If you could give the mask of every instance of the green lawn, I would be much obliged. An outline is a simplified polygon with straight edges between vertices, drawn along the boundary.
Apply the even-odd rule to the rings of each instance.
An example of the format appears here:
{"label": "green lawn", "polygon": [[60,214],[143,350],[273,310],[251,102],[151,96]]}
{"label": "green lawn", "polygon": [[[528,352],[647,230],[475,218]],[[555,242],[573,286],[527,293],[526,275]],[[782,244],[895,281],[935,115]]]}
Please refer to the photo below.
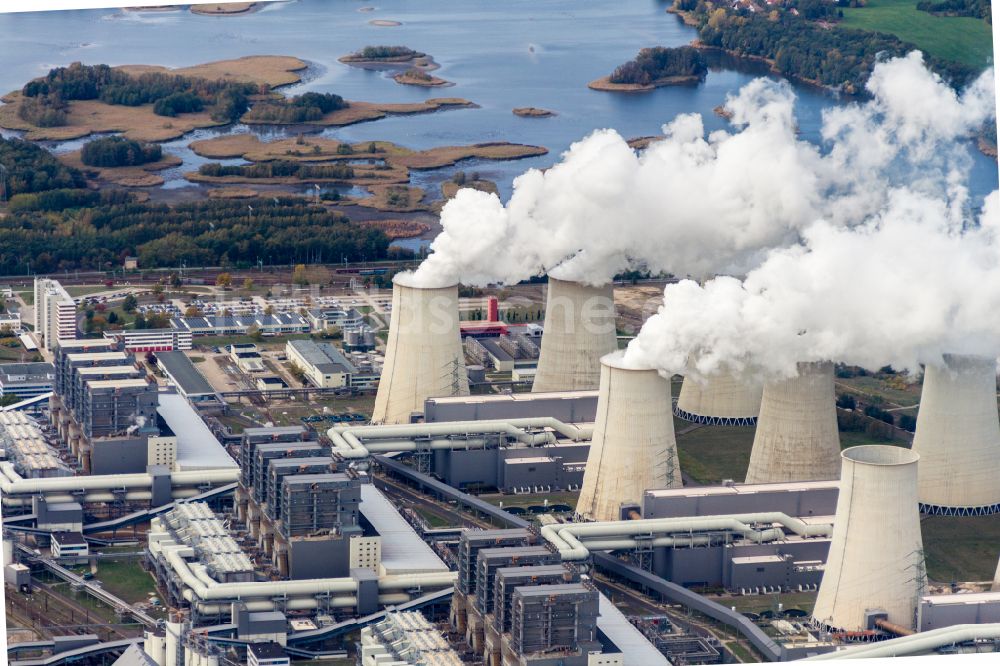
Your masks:
{"label": "green lawn", "polygon": [[98,561],[98,569],[95,578],[101,581],[102,587],[109,592],[130,603],[143,602],[147,601],[150,592],[155,592],[155,585],[152,576],[142,569],[138,558],[129,558],[118,560],[110,560],[102,559]]}
{"label": "green lawn", "polygon": [[921,527],[928,577],[933,581],[948,583],[952,581],[984,581],[991,580],[997,568],[997,546],[1000,542],[1000,515],[975,517],[960,517],[930,516],[922,519]]}
{"label": "green lawn", "polygon": [[969,17],[939,17],[916,9],[917,0],[867,0],[866,6],[861,8],[844,8],[841,26],[889,33],[915,45],[929,54],[945,59],[983,68],[993,61],[992,35],[990,25],[983,20]]}
{"label": "green lawn", "polygon": [[686,434],[679,434],[683,428],[690,427],[690,423],[675,419],[675,430],[678,434],[677,441],[681,468],[685,474],[702,484],[716,484],[725,479],[732,479],[738,482],[742,482],[746,474],[755,431],[755,427],[737,427],[707,426],[696,429]]}

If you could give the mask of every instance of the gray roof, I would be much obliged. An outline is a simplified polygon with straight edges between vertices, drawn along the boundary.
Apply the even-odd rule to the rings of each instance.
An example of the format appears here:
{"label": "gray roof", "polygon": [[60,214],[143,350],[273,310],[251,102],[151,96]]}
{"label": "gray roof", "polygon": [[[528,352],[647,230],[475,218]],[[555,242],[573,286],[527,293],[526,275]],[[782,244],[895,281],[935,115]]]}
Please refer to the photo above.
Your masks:
{"label": "gray roof", "polygon": [[7,383],[11,381],[10,377],[17,377],[17,382],[29,382],[50,381],[54,378],[55,370],[53,363],[41,362],[32,362],[30,363],[12,363],[0,364],[0,381]]}
{"label": "gray roof", "polygon": [[336,372],[348,374],[353,374],[357,372],[356,368],[336,347],[329,343],[317,343],[311,340],[293,340],[288,343],[308,362],[314,366],[321,373],[332,373]]}
{"label": "gray roof", "polygon": [[126,649],[124,653],[113,663],[113,666],[157,666],[157,662],[142,649],[139,644],[135,643]]}
{"label": "gray roof", "polygon": [[214,389],[183,351],[156,352],[157,362],[178,386],[185,395],[192,395],[215,394]]}
{"label": "gray roof", "polygon": [[182,395],[163,393],[159,396],[159,404],[157,411],[177,437],[176,451],[178,468],[182,470],[213,469],[237,467],[236,463],[210,430],[207,425]]}
{"label": "gray roof", "polygon": [[381,491],[370,484],[361,484],[361,503],[359,507],[366,520],[371,524],[381,537],[381,562],[387,574],[411,572],[428,572],[449,570],[447,566],[411,527],[384,495]]}
{"label": "gray roof", "polygon": [[650,642],[639,631],[608,598],[601,594],[599,598],[599,616],[597,622],[597,628],[622,652],[625,666],[670,666],[670,661]]}

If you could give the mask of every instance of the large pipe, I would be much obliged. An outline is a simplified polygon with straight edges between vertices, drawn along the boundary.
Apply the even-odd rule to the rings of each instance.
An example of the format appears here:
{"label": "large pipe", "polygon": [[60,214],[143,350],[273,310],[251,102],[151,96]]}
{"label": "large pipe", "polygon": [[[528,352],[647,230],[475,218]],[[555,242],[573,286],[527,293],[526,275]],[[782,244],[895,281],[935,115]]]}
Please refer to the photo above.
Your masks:
{"label": "large pipe", "polygon": [[[21,477],[10,462],[0,462],[0,491],[7,496],[21,494],[36,495],[62,493],[70,493],[83,490],[110,490],[152,488],[153,477],[147,473],[86,476],[56,477],[31,479]],[[221,485],[237,481],[239,477],[239,467],[217,469],[171,472],[170,477],[172,486]]]}
{"label": "large pipe", "polygon": [[[656,534],[675,535],[680,534],[684,536],[662,537],[661,545],[690,545],[686,540],[704,541],[704,537],[696,536],[690,533],[727,531],[740,534],[745,538],[758,542],[769,541],[782,538],[785,532],[779,528],[755,529],[752,524],[778,524],[799,536],[810,537],[831,536],[834,526],[827,524],[810,524],[780,512],[766,512],[719,516],[687,517],[546,525],[540,529],[541,536],[554,546],[564,561],[584,560],[590,555],[589,543],[595,550],[615,548],[603,548],[604,544],[611,543],[627,548],[633,545],[633,539],[620,539],[624,537],[651,536]],[[611,542],[599,539],[613,537]]]}
{"label": "large pipe", "polygon": [[[438,449],[453,449],[476,448],[463,438],[492,434],[506,435],[527,446],[537,446],[553,442],[555,437],[549,432],[531,433],[528,429],[550,429],[562,436],[577,441],[588,440],[592,435],[593,429],[574,426],[549,417],[501,420],[472,421],[403,425],[358,426],[334,426],[326,432],[332,443],[331,452],[349,459],[361,459],[369,457],[374,453],[409,451],[421,448],[412,441],[417,438],[435,438],[427,448]],[[459,439],[441,439],[454,436]]]}
{"label": "large pipe", "polygon": [[937,649],[972,641],[994,641],[1000,639],[1000,623],[994,624],[970,624],[956,625],[871,644],[859,645],[807,658],[800,661],[818,661],[842,659],[871,659],[903,656],[929,653]]}

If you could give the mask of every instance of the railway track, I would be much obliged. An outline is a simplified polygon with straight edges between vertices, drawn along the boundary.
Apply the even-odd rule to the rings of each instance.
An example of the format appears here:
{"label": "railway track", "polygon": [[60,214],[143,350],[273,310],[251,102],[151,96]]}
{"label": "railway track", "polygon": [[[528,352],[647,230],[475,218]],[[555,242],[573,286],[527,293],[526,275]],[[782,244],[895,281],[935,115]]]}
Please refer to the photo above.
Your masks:
{"label": "railway track", "polygon": [[476,528],[491,529],[496,527],[490,523],[474,517],[462,511],[458,511],[447,505],[431,499],[419,492],[390,480],[384,476],[376,476],[373,480],[377,487],[391,496],[395,496],[411,503],[417,507],[443,520],[449,521],[453,526],[458,526]]}

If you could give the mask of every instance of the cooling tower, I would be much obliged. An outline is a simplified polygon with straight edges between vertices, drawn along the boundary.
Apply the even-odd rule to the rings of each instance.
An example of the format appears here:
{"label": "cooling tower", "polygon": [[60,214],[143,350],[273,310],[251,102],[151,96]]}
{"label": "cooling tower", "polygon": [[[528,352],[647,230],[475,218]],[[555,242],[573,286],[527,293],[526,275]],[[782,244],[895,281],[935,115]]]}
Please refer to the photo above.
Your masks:
{"label": "cooling tower", "polygon": [[842,452],[843,466],[832,540],[813,614],[818,623],[835,629],[852,631],[868,629],[865,612],[875,610],[885,611],[889,622],[915,629],[919,597],[926,584],[917,498],[917,462],[921,456],[910,450],[893,446],[870,445],[850,448]]}
{"label": "cooling tower", "polygon": [[421,288],[410,285],[410,274],[398,274],[394,279],[391,320],[386,345],[386,352],[373,412],[372,422],[378,424],[409,423],[412,412],[423,412],[425,398],[469,394],[469,388],[459,330],[457,285],[440,288]]}
{"label": "cooling tower", "polygon": [[840,446],[835,401],[832,362],[798,363],[798,376],[788,379],[765,382],[755,436],[745,483],[752,484],[837,479],[840,472]]}
{"label": "cooling tower", "polygon": [[1000,592],[1000,560],[998,560],[997,570],[996,571],[992,585],[991,591]]}
{"label": "cooling tower", "polygon": [[600,358],[617,349],[616,327],[612,285],[593,287],[549,277],[543,334],[540,347],[540,356],[532,389],[533,393],[569,390],[592,390],[598,387],[601,376]]}
{"label": "cooling tower", "polygon": [[1000,511],[1000,422],[998,418],[995,359],[985,357],[945,354],[945,367],[928,365],[925,369],[921,400],[912,447],[921,457],[919,469],[919,499],[922,511],[933,514],[960,515],[984,515]]}
{"label": "cooling tower", "polygon": [[682,483],[674,431],[669,383],[654,370],[633,370],[621,366],[621,352],[616,352],[602,358],[597,414],[581,492],[576,511],[584,518],[601,521],[620,519],[620,506],[625,503],[640,503],[645,489],[680,488]]}
{"label": "cooling tower", "polygon": [[708,425],[747,426],[755,424],[761,407],[762,388],[760,384],[743,382],[728,374],[710,376],[702,383],[685,377],[674,411],[675,415],[684,420]]}

